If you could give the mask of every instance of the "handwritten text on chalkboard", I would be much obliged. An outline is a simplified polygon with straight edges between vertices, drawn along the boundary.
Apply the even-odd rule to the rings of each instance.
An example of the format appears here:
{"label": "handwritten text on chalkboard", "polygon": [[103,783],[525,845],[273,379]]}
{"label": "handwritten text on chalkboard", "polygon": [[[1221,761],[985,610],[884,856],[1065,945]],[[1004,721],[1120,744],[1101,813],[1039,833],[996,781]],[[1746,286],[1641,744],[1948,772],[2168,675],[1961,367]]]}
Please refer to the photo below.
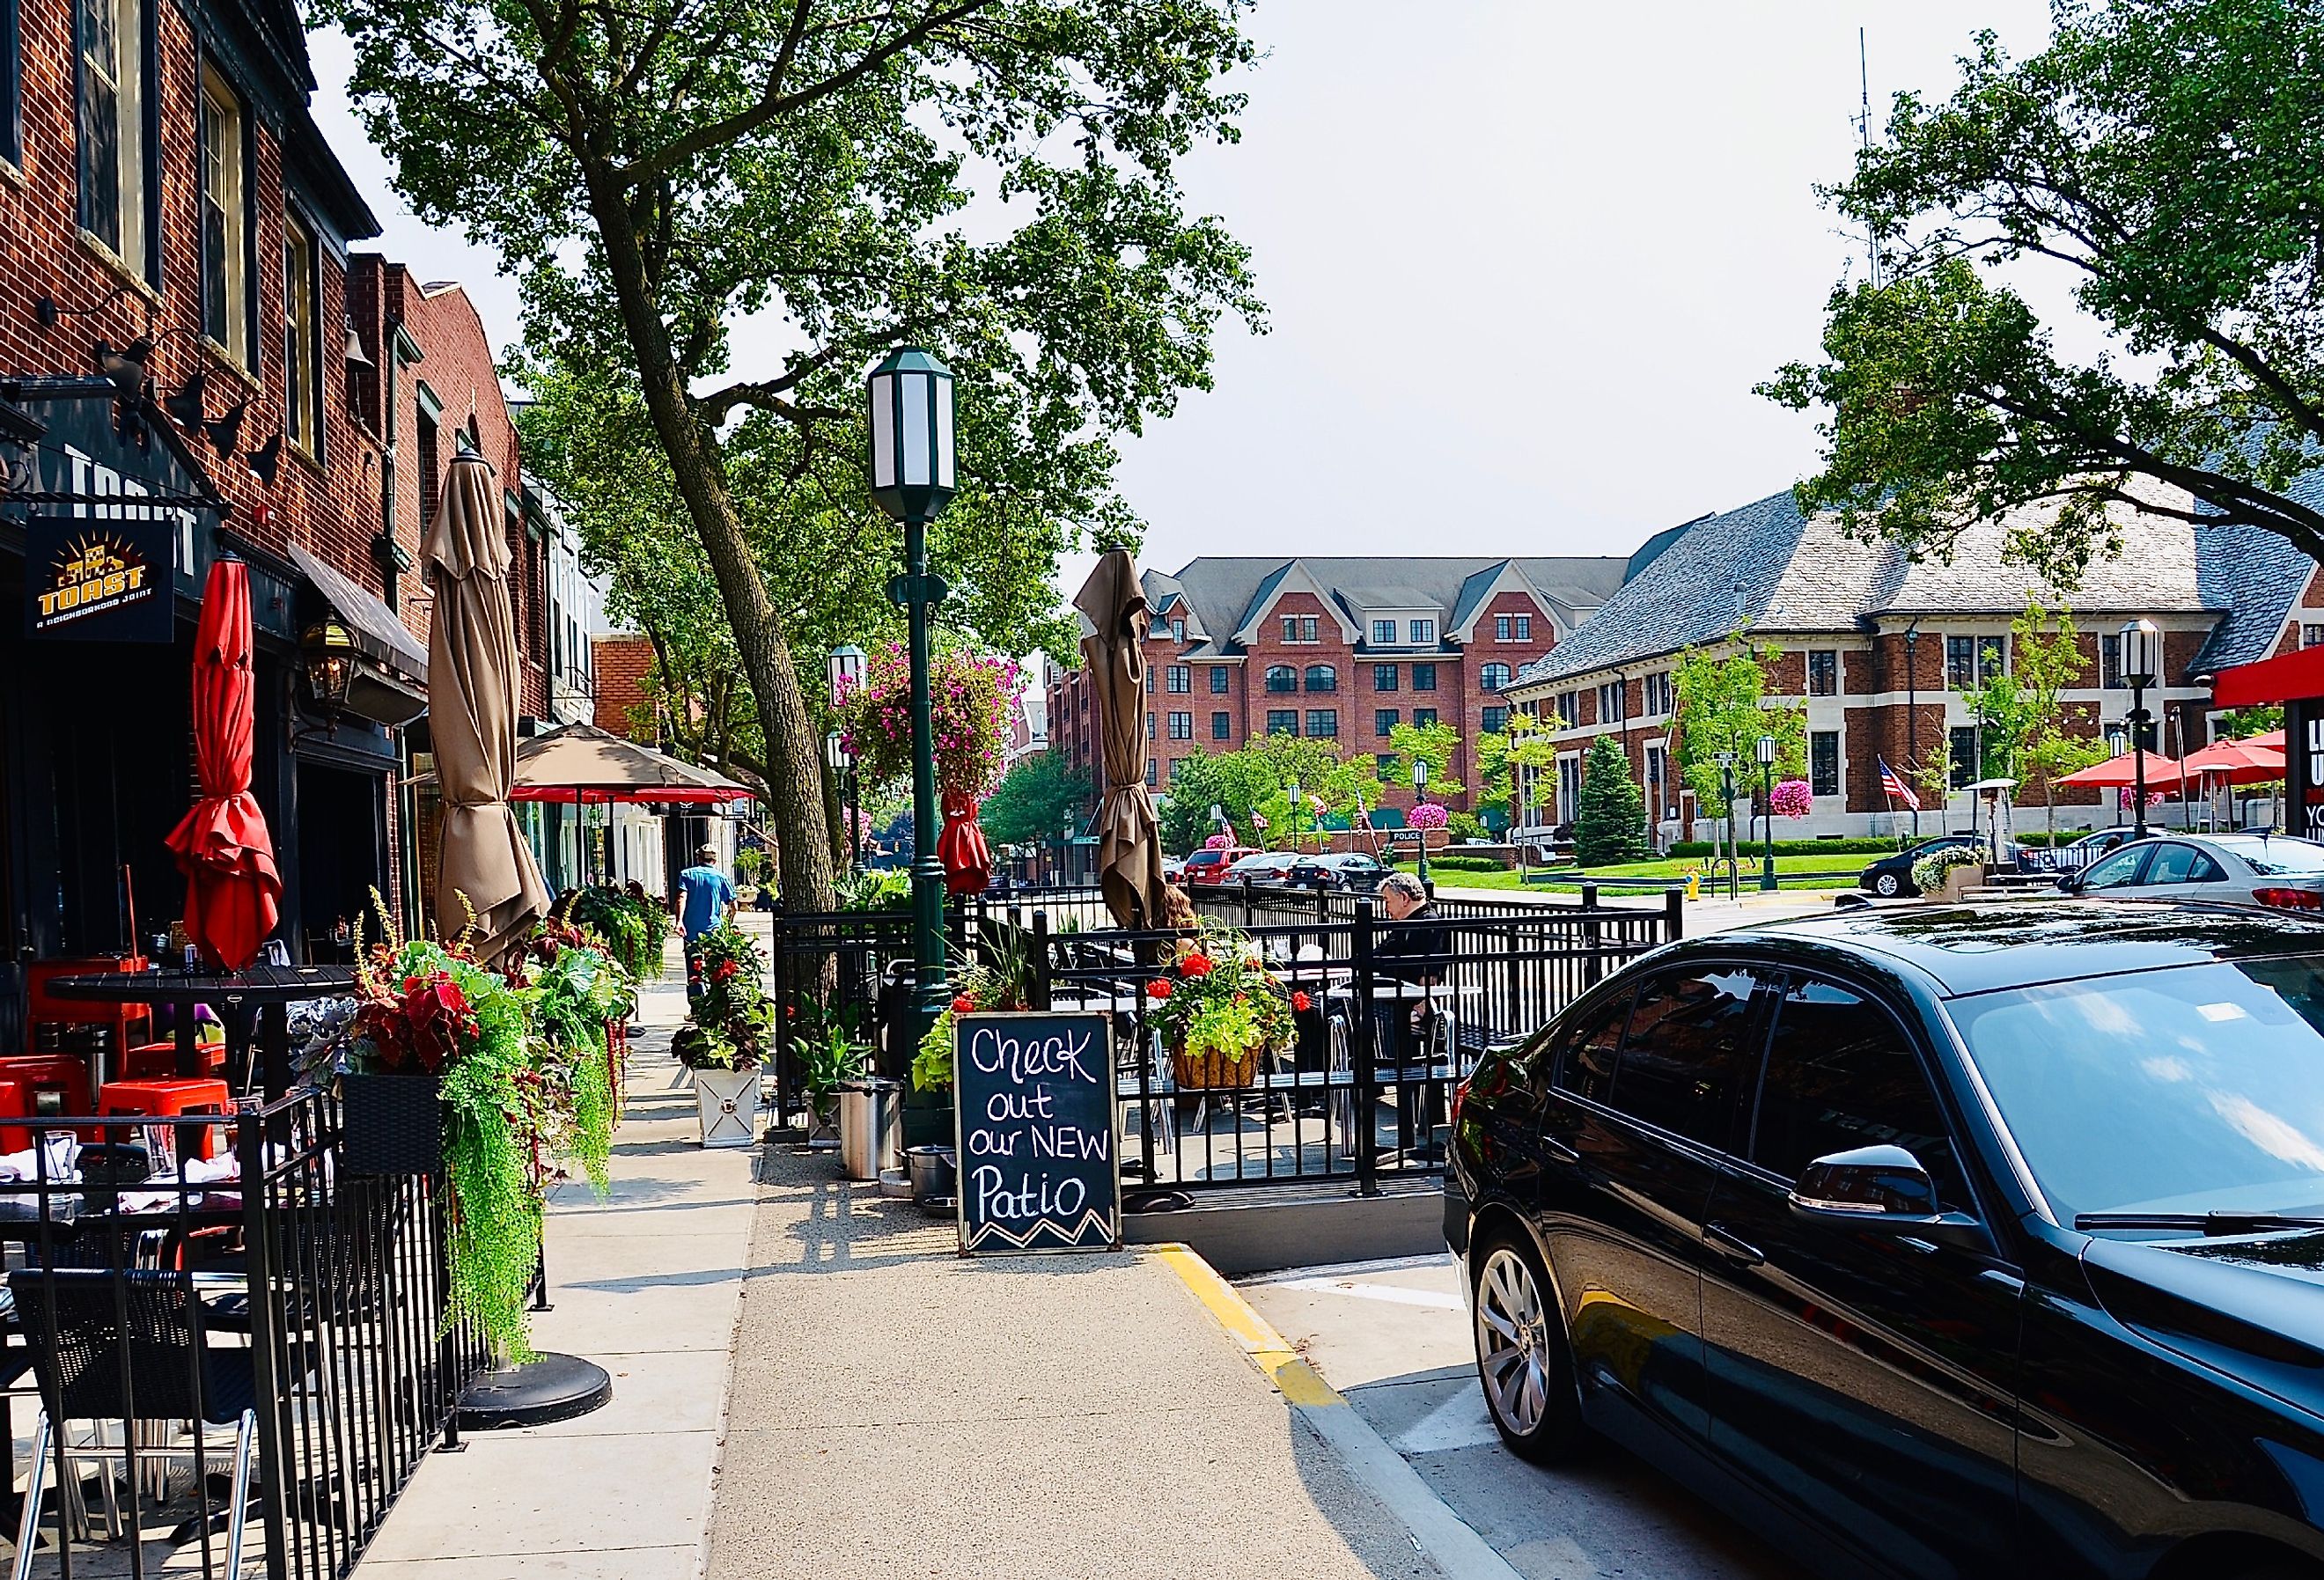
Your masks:
{"label": "handwritten text on chalkboard", "polygon": [[955,1092],[960,1130],[960,1210],[963,1249],[1028,1250],[1106,1247],[1119,1243],[1119,1190],[1110,1077],[1109,1023],[1103,1015],[1035,1013],[961,1016],[955,1026]]}

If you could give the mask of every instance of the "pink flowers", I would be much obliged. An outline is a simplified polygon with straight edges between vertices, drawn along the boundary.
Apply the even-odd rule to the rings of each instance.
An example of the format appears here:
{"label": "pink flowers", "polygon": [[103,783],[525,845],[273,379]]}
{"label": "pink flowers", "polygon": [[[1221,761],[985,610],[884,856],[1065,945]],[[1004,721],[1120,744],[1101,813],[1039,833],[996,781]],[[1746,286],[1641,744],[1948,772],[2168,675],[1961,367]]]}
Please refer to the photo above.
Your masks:
{"label": "pink flowers", "polygon": [[[930,675],[937,776],[942,788],[974,799],[986,794],[1001,776],[1019,675],[1015,662],[955,647],[940,650],[933,657]],[[843,691],[839,707],[841,735],[867,779],[887,783],[906,779],[910,772],[910,667],[904,645],[891,642],[869,655],[862,679]]]}
{"label": "pink flowers", "polygon": [[1444,808],[1437,803],[1425,802],[1413,808],[1406,815],[1406,822],[1408,827],[1420,830],[1433,830],[1446,827],[1449,818]]}
{"label": "pink flowers", "polygon": [[1813,812],[1813,801],[1809,781],[1800,779],[1791,779],[1775,783],[1769,797],[1769,808],[1775,815],[1789,818],[1806,818]]}

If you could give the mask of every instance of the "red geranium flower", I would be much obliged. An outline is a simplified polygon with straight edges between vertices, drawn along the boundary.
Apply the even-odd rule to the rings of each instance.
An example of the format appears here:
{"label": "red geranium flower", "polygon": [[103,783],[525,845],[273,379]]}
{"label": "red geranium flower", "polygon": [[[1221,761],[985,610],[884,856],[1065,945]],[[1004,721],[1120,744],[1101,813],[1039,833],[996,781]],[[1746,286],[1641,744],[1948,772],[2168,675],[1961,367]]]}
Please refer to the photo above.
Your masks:
{"label": "red geranium flower", "polygon": [[730,979],[739,974],[739,964],[732,959],[721,963],[715,971],[714,975],[715,980],[723,982]]}
{"label": "red geranium flower", "polygon": [[1213,964],[1207,956],[1198,952],[1188,954],[1180,964],[1179,970],[1182,975],[1190,978],[1198,978],[1208,975],[1213,970]]}
{"label": "red geranium flower", "polygon": [[974,1000],[971,995],[964,993],[957,996],[952,1001],[951,1009],[955,1013],[966,1013],[973,1012],[978,1008]]}
{"label": "red geranium flower", "polygon": [[1303,990],[1294,990],[1289,1001],[1296,1012],[1305,1012],[1310,1009],[1312,1002],[1308,994]]}
{"label": "red geranium flower", "polygon": [[1157,1000],[1167,1000],[1172,994],[1172,985],[1167,978],[1158,978],[1148,984],[1146,991],[1148,996]]}

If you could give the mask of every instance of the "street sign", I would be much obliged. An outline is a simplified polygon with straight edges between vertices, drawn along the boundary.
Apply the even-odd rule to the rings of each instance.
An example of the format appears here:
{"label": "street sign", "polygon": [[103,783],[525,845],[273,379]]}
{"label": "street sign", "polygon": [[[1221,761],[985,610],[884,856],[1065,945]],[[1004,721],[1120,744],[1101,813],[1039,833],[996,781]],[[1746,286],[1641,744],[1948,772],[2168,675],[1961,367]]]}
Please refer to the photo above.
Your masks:
{"label": "street sign", "polygon": [[954,1090],[957,1132],[959,1237],[963,1253],[1111,1249],[1121,1244],[1118,1138],[1115,1129],[1109,1017],[1100,1012],[964,1013],[954,1020]]}

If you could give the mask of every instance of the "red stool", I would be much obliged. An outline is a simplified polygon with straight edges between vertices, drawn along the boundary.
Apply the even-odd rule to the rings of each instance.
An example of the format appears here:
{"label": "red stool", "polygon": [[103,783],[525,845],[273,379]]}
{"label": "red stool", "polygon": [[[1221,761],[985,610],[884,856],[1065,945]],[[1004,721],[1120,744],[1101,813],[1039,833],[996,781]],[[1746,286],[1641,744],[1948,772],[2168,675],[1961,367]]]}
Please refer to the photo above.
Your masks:
{"label": "red stool", "polygon": [[[122,1077],[129,1082],[178,1079],[178,1046],[173,1040],[141,1044],[128,1049],[121,1068]],[[222,1041],[198,1044],[202,1069],[213,1073],[224,1071],[227,1050]]]}
{"label": "red stool", "polygon": [[[0,1080],[0,1119],[22,1120],[27,1117],[28,1094],[23,1084],[14,1080]],[[0,1123],[0,1152],[16,1152],[28,1150],[32,1147],[32,1132],[23,1124]]]}
{"label": "red stool", "polygon": [[[101,1117],[167,1117],[226,1113],[231,1107],[229,1086],[222,1079],[193,1077],[106,1083],[100,1093],[99,1109]],[[220,1125],[203,1125],[198,1128],[198,1155],[206,1160],[216,1157],[221,1150]]]}
{"label": "red stool", "polygon": [[[0,1080],[14,1084],[21,1089],[20,1114],[34,1121],[54,1116],[84,1113],[88,1107],[90,1077],[87,1062],[77,1056],[58,1054],[0,1057]],[[102,1139],[89,1134],[84,1140]]]}

